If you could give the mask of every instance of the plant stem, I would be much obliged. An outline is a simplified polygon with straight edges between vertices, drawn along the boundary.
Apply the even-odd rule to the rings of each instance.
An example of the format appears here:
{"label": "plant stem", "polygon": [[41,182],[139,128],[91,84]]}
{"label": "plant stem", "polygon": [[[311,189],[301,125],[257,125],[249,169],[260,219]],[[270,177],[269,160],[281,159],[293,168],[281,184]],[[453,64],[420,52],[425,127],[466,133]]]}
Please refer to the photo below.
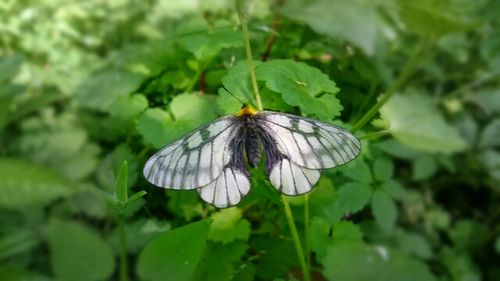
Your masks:
{"label": "plant stem", "polygon": [[[254,67],[253,66],[253,61],[250,43],[248,28],[248,15],[246,5],[243,7],[240,6],[237,11],[239,16],[242,27],[243,37],[246,54],[248,71],[250,77],[254,95],[255,96],[256,104],[258,110],[263,110],[263,107],[259,91]],[[311,281],[310,276],[309,267],[305,259],[303,250],[298,233],[294,220],[287,198],[283,195],[281,196],[284,206],[285,214],[288,222],[294,243],[295,248],[304,277],[304,281]]]}
{"label": "plant stem", "polygon": [[386,92],[378,101],[354,126],[352,131],[355,132],[362,128],[376,115],[379,110],[404,84],[413,72],[420,56],[428,44],[427,40],[422,39],[413,51],[409,59],[405,65],[397,78],[393,84],[389,88]]}
{"label": "plant stem", "polygon": [[119,255],[120,261],[120,270],[119,275],[120,281],[128,281],[128,271],[127,254],[126,239],[126,235],[124,226],[124,222],[123,218],[120,218],[119,227],[118,225],[119,231],[119,239],[120,251]]}
{"label": "plant stem", "polygon": [[304,196],[304,239],[305,241],[304,252],[306,259],[307,264],[310,268],[310,261],[309,234],[309,222],[310,218],[309,205],[309,193],[306,193]]}
{"label": "plant stem", "polygon": [[311,280],[310,276],[309,267],[304,256],[304,254],[299,236],[294,220],[294,219],[287,197],[283,195],[281,196],[284,206],[285,214],[289,225],[293,240],[294,244],[301,268],[303,275],[304,281],[309,281]]}
{"label": "plant stem", "polygon": [[255,72],[254,68],[249,36],[248,25],[248,14],[246,10],[239,10],[238,13],[242,27],[242,31],[243,35],[244,45],[246,53],[247,65],[248,71],[250,78],[255,99],[257,108],[259,111],[263,111],[263,107],[259,91]]}

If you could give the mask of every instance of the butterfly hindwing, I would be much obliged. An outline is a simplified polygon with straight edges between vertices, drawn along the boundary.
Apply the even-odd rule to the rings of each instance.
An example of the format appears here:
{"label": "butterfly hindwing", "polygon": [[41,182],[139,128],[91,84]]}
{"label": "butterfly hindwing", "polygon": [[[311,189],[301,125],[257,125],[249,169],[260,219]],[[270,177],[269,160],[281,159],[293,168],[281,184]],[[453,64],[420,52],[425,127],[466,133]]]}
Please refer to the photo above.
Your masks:
{"label": "butterfly hindwing", "polygon": [[283,156],[279,161],[272,165],[270,171],[268,171],[270,182],[277,190],[287,195],[297,195],[309,192],[319,179],[320,175],[320,171],[305,168],[298,165]]}
{"label": "butterfly hindwing", "polygon": [[261,112],[261,124],[264,129],[274,140],[280,153],[284,155],[299,166],[309,169],[323,169],[332,168],[346,163],[352,160],[359,154],[361,147],[360,142],[348,131],[327,123],[311,119],[288,114],[273,112]]}
{"label": "butterfly hindwing", "polygon": [[250,191],[250,182],[248,173],[244,170],[240,170],[228,165],[219,177],[211,183],[197,190],[203,200],[219,208],[224,208],[238,204],[243,197]]}
{"label": "butterfly hindwing", "polygon": [[167,146],[151,157],[146,163],[144,169],[144,175],[147,180],[156,185],[161,187],[175,189],[193,189],[208,185],[218,178],[223,172],[224,167],[229,163],[231,156],[229,144],[236,134],[238,126],[241,125],[235,117],[223,117],[212,122],[190,133]]}

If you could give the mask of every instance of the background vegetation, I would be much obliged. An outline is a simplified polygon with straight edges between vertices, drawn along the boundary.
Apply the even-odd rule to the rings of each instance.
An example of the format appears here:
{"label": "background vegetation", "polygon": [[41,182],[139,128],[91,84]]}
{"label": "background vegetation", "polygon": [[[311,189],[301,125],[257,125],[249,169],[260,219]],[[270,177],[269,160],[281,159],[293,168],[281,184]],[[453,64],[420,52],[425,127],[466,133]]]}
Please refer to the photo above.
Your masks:
{"label": "background vegetation", "polygon": [[[147,157],[182,134],[222,115],[234,113],[240,105],[227,91],[246,101],[252,101],[240,23],[232,1],[217,0],[197,1],[143,0],[85,1],[57,0],[4,0],[0,2],[0,280],[294,280],[302,277],[282,202],[261,171],[254,171],[251,193],[235,208],[217,210],[201,201],[195,191],[175,192],[153,187],[144,180],[141,171]],[[491,0],[383,0],[358,0],[272,1],[258,0],[251,6],[249,17],[250,39],[264,105],[267,109],[304,115],[352,128],[363,141],[362,155],[345,167],[324,171],[316,188],[307,196],[289,198],[313,280],[464,280],[500,280],[500,77],[500,1]]]}

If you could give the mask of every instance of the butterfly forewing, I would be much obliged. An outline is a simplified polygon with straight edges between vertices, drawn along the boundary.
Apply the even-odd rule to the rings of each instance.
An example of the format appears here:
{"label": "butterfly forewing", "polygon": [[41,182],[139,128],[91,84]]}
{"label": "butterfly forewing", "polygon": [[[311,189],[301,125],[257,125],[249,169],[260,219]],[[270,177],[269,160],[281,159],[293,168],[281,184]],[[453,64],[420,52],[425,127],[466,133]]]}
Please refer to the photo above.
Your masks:
{"label": "butterfly forewing", "polygon": [[346,163],[352,160],[359,154],[361,147],[360,142],[348,131],[327,123],[311,119],[288,114],[272,112],[262,112],[262,126],[275,140],[279,151],[300,166],[310,169],[323,169],[332,168]]}
{"label": "butterfly forewing", "polygon": [[236,135],[240,124],[235,117],[223,117],[192,132],[164,148],[150,158],[146,163],[144,169],[144,175],[146,179],[155,185],[162,187],[174,189],[195,189],[210,184],[220,176],[225,166],[229,163],[231,156],[229,144]]}

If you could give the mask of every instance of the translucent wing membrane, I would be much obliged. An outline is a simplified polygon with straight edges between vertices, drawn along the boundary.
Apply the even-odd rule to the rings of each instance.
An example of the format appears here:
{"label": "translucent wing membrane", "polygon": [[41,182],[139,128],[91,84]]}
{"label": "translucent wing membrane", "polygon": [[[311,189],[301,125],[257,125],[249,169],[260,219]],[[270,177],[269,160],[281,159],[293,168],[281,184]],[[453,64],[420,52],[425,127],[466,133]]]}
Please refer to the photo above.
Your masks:
{"label": "translucent wing membrane", "polygon": [[199,194],[203,200],[219,208],[224,208],[238,204],[243,197],[250,191],[250,182],[248,174],[245,170],[239,170],[230,165],[225,168],[220,176],[214,181],[206,186],[198,189]]}
{"label": "translucent wing membrane", "polygon": [[269,178],[272,185],[279,191],[287,195],[297,195],[309,192],[318,180],[320,176],[320,172],[317,170],[313,170],[301,167],[293,162],[286,158],[281,158],[281,160],[273,165],[269,173]]}
{"label": "translucent wing membrane", "polygon": [[208,185],[218,178],[223,172],[224,167],[229,163],[231,156],[229,144],[236,134],[237,128],[241,125],[235,117],[223,117],[192,132],[164,148],[150,158],[146,163],[143,171],[146,179],[153,184],[164,188],[181,189],[193,189]]}
{"label": "translucent wing membrane", "polygon": [[330,124],[315,120],[282,113],[270,112],[261,112],[259,122],[263,128],[275,141],[279,152],[284,155],[298,165],[308,169],[323,169],[332,168],[346,163],[357,157],[360,152],[361,146],[360,142],[348,131]]}

